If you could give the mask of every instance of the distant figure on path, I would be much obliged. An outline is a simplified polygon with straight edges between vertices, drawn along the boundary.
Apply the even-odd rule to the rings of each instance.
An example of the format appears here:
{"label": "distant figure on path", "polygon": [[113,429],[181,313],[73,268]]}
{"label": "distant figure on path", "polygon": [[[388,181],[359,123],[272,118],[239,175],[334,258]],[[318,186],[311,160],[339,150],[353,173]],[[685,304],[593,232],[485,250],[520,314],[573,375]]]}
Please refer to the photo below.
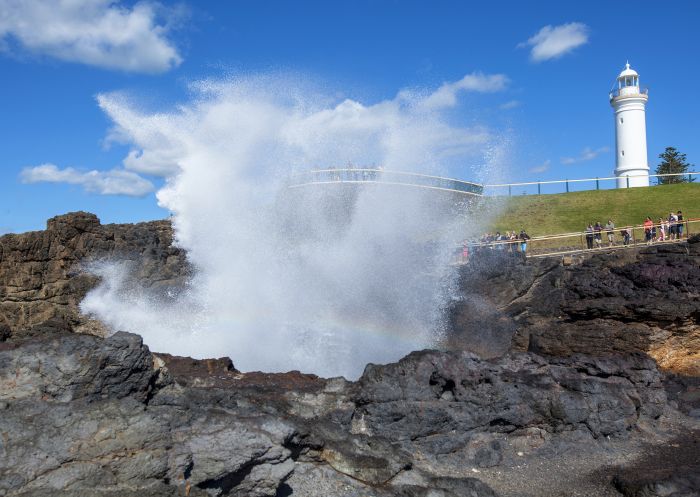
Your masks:
{"label": "distant figure on path", "polygon": [[592,250],[593,246],[593,242],[594,236],[592,222],[591,224],[590,222],[585,231],[586,235],[585,234],[586,238],[587,248]]}
{"label": "distant figure on path", "polygon": [[620,233],[623,239],[623,244],[624,246],[628,246],[631,238],[629,230],[625,229],[623,229]]}
{"label": "distant figure on path", "polygon": [[648,245],[652,243],[652,234],[653,222],[649,216],[647,216],[645,221],[643,224],[645,235],[645,240],[647,244]]}
{"label": "distant figure on path", "polygon": [[520,239],[520,249],[523,255],[524,256],[525,256],[527,249],[527,242],[530,238],[530,236],[526,233],[524,229],[522,229],[520,233],[518,238]]}
{"label": "distant figure on path", "polygon": [[517,253],[517,236],[515,232],[516,231],[511,231],[509,237],[510,245],[509,243],[509,248],[512,253]]}
{"label": "distant figure on path", "polygon": [[666,233],[667,235],[668,224],[663,218],[659,218],[658,239],[660,241],[665,241],[667,238]]}
{"label": "distant figure on path", "polygon": [[682,239],[683,233],[683,218],[682,211],[679,210],[676,217],[678,222],[677,227],[677,233],[678,239]]}
{"label": "distant figure on path", "polygon": [[609,246],[613,246],[614,242],[614,232],[615,226],[612,220],[609,219],[605,227],[609,244]]}
{"label": "distant figure on path", "polygon": [[668,217],[669,229],[670,239],[672,240],[677,238],[677,231],[678,219],[676,215],[672,212],[671,212]]}
{"label": "distant figure on path", "polygon": [[595,223],[594,230],[594,238],[596,246],[596,248],[601,248],[602,244],[602,232],[603,228],[601,222],[599,221]]}

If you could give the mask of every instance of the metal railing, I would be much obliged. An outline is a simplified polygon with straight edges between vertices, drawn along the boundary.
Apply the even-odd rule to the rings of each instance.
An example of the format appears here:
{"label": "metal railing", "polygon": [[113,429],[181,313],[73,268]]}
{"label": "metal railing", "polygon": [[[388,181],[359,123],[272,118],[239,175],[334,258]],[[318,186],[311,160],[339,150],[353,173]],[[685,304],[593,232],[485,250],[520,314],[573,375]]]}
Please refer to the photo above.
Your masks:
{"label": "metal railing", "polygon": [[345,183],[350,184],[370,184],[399,185],[447,191],[479,196],[483,194],[483,186],[479,184],[450,178],[376,168],[330,168],[310,171],[296,174],[290,177],[288,187],[293,188],[314,185]]}
{"label": "metal railing", "polygon": [[[700,218],[696,218],[673,223],[673,232],[668,222],[654,223],[650,226],[636,225],[616,227],[612,230],[607,230],[603,227],[602,231],[585,232],[577,232],[530,237],[526,241],[526,249],[523,253],[521,245],[523,241],[519,239],[509,240],[496,240],[485,242],[466,242],[457,249],[457,263],[466,263],[473,257],[478,255],[484,251],[503,251],[527,257],[536,257],[559,256],[574,254],[603,252],[624,249],[629,249],[641,246],[676,243],[684,242],[691,236],[700,232]],[[683,226],[680,231],[677,226]]]}
{"label": "metal railing", "polygon": [[[354,184],[371,183],[417,187],[476,195],[502,196],[567,193],[577,191],[616,189],[620,178],[615,176],[578,179],[552,180],[495,184],[481,184],[450,178],[376,168],[328,168],[297,173],[289,178],[288,187],[293,188],[314,185],[345,183]],[[661,184],[660,178],[681,178],[688,181],[695,181],[700,172],[689,172],[685,173],[631,175],[621,177],[625,182],[627,188],[631,188],[630,180],[636,178],[657,178],[657,184]]]}
{"label": "metal railing", "polygon": [[[594,178],[572,179],[496,184],[483,184],[485,195],[519,195],[568,193],[574,191],[582,191],[608,189],[613,189],[617,188],[618,177],[598,177]],[[700,172],[688,172],[684,173],[638,175],[632,175],[621,177],[625,180],[626,188],[631,188],[630,179],[639,178],[681,178],[688,181],[695,181]],[[657,185],[662,183],[657,180]]]}
{"label": "metal railing", "polygon": [[621,96],[632,96],[640,94],[648,95],[648,87],[639,87],[637,93],[628,93],[622,94],[621,92],[626,89],[630,88],[629,85],[628,87],[618,88],[611,90],[609,99],[612,99]]}

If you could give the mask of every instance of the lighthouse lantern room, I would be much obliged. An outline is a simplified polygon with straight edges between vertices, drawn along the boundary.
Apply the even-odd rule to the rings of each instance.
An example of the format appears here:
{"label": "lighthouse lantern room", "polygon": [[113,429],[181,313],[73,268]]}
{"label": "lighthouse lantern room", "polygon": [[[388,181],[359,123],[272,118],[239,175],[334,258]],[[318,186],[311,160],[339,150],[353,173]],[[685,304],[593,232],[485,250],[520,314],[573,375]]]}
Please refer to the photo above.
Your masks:
{"label": "lighthouse lantern room", "polygon": [[645,113],[645,107],[648,100],[648,91],[639,87],[639,75],[627,63],[625,69],[617,76],[616,84],[610,94],[610,103],[614,110],[616,137],[616,166],[615,173],[618,188],[649,186],[649,169],[647,155]]}

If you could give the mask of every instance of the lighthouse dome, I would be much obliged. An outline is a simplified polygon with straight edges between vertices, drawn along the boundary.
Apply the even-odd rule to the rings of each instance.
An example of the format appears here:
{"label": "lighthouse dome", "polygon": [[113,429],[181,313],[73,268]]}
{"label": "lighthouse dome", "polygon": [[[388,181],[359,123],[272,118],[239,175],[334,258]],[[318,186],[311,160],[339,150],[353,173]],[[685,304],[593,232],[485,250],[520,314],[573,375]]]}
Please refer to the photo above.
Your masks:
{"label": "lighthouse dome", "polygon": [[619,74],[618,79],[622,79],[626,77],[631,77],[629,76],[637,77],[638,73],[632,69],[630,68],[630,64],[626,62],[626,66],[624,70]]}

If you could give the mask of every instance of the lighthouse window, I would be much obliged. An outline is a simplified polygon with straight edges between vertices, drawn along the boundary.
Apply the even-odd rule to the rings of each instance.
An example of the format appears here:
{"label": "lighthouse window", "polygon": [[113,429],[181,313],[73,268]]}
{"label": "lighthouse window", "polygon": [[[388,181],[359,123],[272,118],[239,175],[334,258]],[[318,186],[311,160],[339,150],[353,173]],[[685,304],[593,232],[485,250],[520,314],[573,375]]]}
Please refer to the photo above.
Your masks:
{"label": "lighthouse window", "polygon": [[625,155],[624,150],[621,151],[621,152],[622,157],[623,156]]}
{"label": "lighthouse window", "polygon": [[620,123],[623,123],[624,121],[622,117],[620,119]]}

